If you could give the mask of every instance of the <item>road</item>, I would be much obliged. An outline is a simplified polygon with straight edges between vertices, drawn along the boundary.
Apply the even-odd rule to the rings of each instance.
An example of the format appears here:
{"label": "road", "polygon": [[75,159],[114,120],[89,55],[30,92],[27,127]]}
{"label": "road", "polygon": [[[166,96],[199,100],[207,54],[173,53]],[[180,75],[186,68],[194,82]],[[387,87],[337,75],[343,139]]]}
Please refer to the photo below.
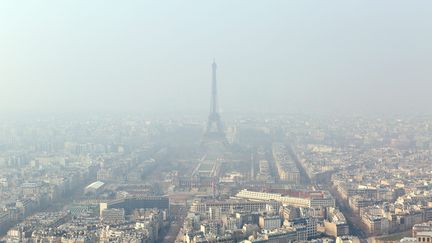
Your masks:
{"label": "road", "polygon": [[159,242],[166,243],[171,243],[175,241],[183,223],[187,213],[186,207],[185,206],[177,205],[173,205],[171,208],[171,215],[172,219],[169,225],[168,231],[166,233],[163,237]]}
{"label": "road", "polygon": [[350,229],[350,233],[358,237],[363,241],[361,242],[367,242],[366,237],[367,239],[367,233],[364,232],[360,224],[361,220],[359,216],[353,212],[352,212],[347,203],[347,202],[342,199],[339,194],[335,189],[330,186],[329,186],[328,190],[329,190],[333,197],[335,198],[336,204],[339,209],[344,215],[348,222]]}

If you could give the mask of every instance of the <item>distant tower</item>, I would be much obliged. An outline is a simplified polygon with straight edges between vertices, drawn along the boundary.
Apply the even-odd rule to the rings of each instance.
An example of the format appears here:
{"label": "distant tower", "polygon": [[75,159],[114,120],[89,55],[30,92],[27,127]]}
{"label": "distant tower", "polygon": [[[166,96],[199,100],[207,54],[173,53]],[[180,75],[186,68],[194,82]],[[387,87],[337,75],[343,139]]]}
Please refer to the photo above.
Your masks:
{"label": "distant tower", "polygon": [[220,118],[218,105],[217,92],[217,81],[216,76],[217,66],[214,60],[212,66],[212,83],[211,92],[210,113],[208,119],[206,130],[204,135],[204,139],[203,143],[210,143],[219,142],[225,145],[227,142],[223,129],[223,126]]}

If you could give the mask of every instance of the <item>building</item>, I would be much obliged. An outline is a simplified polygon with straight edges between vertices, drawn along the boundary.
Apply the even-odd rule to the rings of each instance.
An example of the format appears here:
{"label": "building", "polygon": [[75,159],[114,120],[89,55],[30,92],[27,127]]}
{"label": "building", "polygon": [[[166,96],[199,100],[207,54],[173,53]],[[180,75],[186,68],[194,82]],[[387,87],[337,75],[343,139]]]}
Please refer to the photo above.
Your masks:
{"label": "building", "polygon": [[327,211],[326,220],[324,220],[324,225],[326,234],[336,237],[342,236],[349,235],[349,226],[344,215],[338,209],[334,208],[327,208]]}
{"label": "building", "polygon": [[335,207],[335,202],[334,198],[330,194],[330,193],[326,191],[322,191],[315,193],[307,195],[307,197],[302,197],[284,196],[278,193],[272,193],[252,191],[246,190],[248,189],[244,189],[235,195],[238,198],[242,198],[252,200],[256,200],[267,201],[272,200],[288,205],[298,207],[311,207],[315,208],[320,207]]}
{"label": "building", "polygon": [[134,197],[129,197],[122,199],[112,201],[105,203],[100,203],[100,213],[105,209],[114,208],[123,208],[126,214],[131,214],[134,209],[141,209],[139,208],[147,209],[151,208],[164,209],[168,209],[169,212],[170,205],[169,202],[169,198],[165,196],[138,196]]}
{"label": "building", "polygon": [[360,243],[360,241],[358,237],[352,236],[340,236],[336,238],[336,243]]}
{"label": "building", "polygon": [[373,235],[377,235],[388,234],[390,229],[390,223],[388,219],[384,217],[375,215],[367,215],[362,217],[363,222],[366,226],[369,234]]}
{"label": "building", "polygon": [[115,223],[124,222],[125,220],[125,210],[123,209],[112,208],[110,209],[106,209],[102,210],[101,217],[101,221],[105,223]]}
{"label": "building", "polygon": [[276,215],[272,216],[266,215],[261,215],[259,218],[259,224],[260,228],[267,230],[271,230],[276,229],[281,227],[281,224],[282,220],[280,216]]}
{"label": "building", "polygon": [[318,237],[320,233],[317,230],[317,219],[312,217],[301,217],[303,218],[298,218],[293,220],[289,220],[286,225],[290,227],[295,229],[303,234],[306,239],[312,239]]}
{"label": "building", "polygon": [[84,192],[86,194],[98,194],[102,189],[105,184],[105,183],[101,181],[98,181],[94,182],[85,187]]}
{"label": "building", "polygon": [[428,222],[420,224],[415,224],[412,229],[412,236],[415,237],[416,237],[418,232],[432,232],[432,221],[431,221],[429,222]]}
{"label": "building", "polygon": [[266,210],[267,205],[271,205],[275,208],[278,208],[280,205],[280,203],[275,201],[261,202],[254,201],[238,200],[227,200],[225,201],[206,201],[202,202],[196,201],[192,203],[191,210],[193,212],[202,213],[207,212],[211,208],[213,209],[220,208],[220,211],[224,213],[228,212],[232,212],[240,210],[240,211],[253,212],[260,212]]}
{"label": "building", "polygon": [[428,242],[428,243],[432,242],[432,231],[427,231],[425,232],[418,232],[415,238],[416,238],[418,242]]}

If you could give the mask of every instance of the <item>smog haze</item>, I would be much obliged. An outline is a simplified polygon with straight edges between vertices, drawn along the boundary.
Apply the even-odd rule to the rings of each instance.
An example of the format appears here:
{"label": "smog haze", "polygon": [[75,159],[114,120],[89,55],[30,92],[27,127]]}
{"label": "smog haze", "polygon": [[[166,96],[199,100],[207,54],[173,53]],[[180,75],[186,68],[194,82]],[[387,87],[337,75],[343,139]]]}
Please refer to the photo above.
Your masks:
{"label": "smog haze", "polygon": [[210,92],[211,64],[214,57],[218,65],[219,96],[221,112],[240,112],[371,113],[430,113],[431,95],[432,33],[429,29],[432,22],[431,1],[371,1],[226,1],[89,1],[1,1],[0,6],[0,112],[94,112],[207,112]]}

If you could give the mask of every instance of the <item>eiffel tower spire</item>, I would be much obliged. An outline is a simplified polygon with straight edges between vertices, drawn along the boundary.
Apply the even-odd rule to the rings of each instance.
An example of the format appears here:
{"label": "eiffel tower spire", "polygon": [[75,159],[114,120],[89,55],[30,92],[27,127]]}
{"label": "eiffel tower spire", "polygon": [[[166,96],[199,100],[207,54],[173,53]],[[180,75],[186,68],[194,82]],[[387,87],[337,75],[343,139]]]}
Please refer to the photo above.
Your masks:
{"label": "eiffel tower spire", "polygon": [[217,70],[217,65],[215,61],[213,61],[212,68],[212,81],[211,92],[210,113],[208,119],[206,130],[204,136],[204,140],[211,142],[221,142],[226,143],[225,133],[224,135],[223,126],[220,117],[218,104],[217,89],[217,78],[216,74]]}

